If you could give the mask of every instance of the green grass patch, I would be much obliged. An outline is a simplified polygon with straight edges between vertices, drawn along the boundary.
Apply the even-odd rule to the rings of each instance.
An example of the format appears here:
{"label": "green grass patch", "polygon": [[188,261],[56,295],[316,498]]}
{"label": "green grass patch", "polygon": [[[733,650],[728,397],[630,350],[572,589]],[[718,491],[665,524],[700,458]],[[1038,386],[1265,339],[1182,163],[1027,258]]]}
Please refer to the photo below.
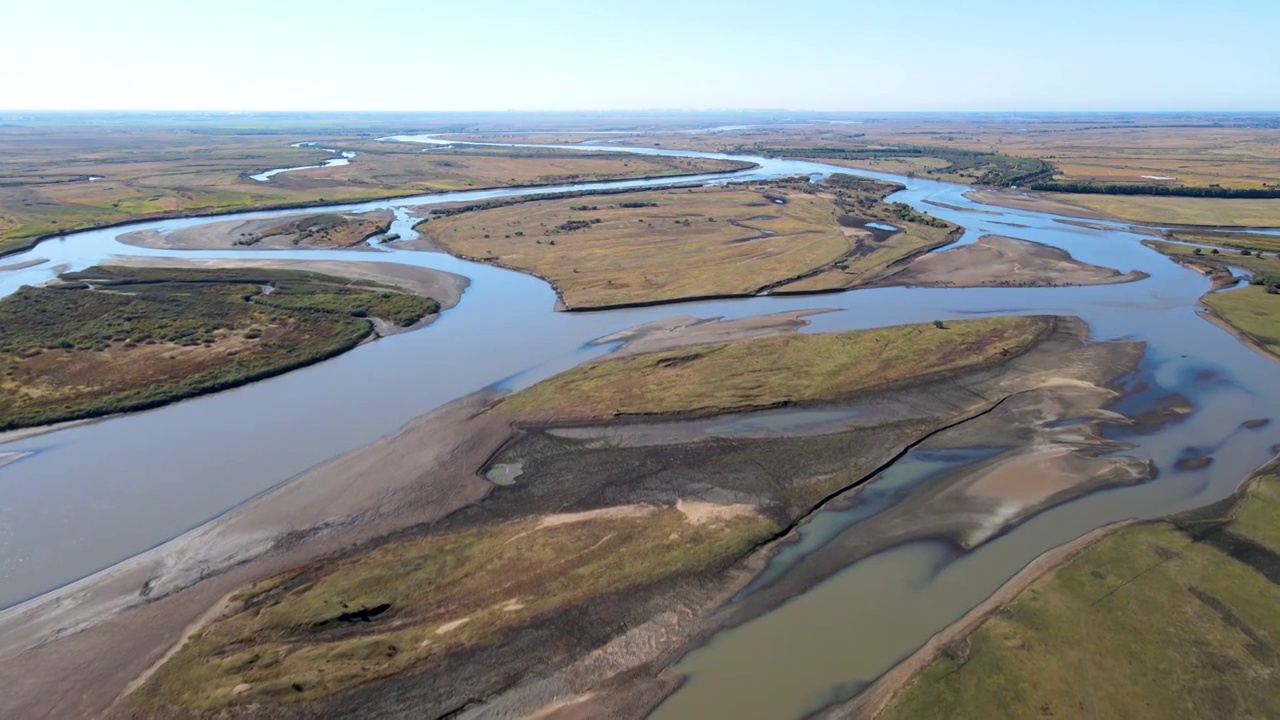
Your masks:
{"label": "green grass patch", "polygon": [[1205,296],[1202,301],[1227,323],[1236,328],[1272,353],[1280,356],[1280,294],[1269,293],[1263,286],[1251,285],[1243,288],[1213,293]]}
{"label": "green grass patch", "polygon": [[572,369],[512,395],[501,403],[499,410],[515,414],[577,418],[604,418],[619,414],[702,413],[765,407],[783,404],[827,401],[938,375],[974,368],[1026,349],[1045,333],[1054,321],[1040,317],[1005,317],[946,323],[944,330],[932,324],[905,325],[871,330],[824,334],[797,334],[730,344],[711,344],[603,360]]}
{"label": "green grass patch", "polygon": [[[1025,717],[1084,718],[1207,718],[1280,717],[1280,698],[1273,679],[1280,670],[1280,585],[1268,577],[1267,563],[1275,563],[1276,527],[1280,527],[1279,477],[1269,476],[1251,491],[1237,515],[1218,523],[1181,521],[1191,534],[1170,521],[1135,526],[1104,539],[1038,581],[966,639],[955,643],[891,704],[881,717],[895,719]],[[1239,538],[1271,548],[1247,563],[1223,547]]]}

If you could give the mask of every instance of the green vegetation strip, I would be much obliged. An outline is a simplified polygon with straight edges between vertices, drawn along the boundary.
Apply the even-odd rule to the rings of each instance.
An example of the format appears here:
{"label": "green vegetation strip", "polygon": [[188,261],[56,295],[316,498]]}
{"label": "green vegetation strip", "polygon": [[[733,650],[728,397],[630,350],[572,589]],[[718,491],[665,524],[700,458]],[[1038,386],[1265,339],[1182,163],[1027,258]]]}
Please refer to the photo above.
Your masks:
{"label": "green vegetation strip", "polygon": [[1269,475],[1256,484],[1235,514],[1220,507],[1192,516],[1133,527],[1103,539],[1033,585],[966,639],[956,642],[893,702],[881,718],[893,719],[1029,717],[1080,718],[1280,718],[1280,698],[1274,679],[1280,668],[1280,477]]}
{"label": "green vegetation strip", "polygon": [[[1276,241],[1253,241],[1231,238],[1238,246],[1234,249],[1203,249],[1180,244],[1158,241],[1144,241],[1144,244],[1164,254],[1191,264],[1225,274],[1230,272],[1229,266],[1243,267],[1253,273],[1249,287],[1217,291],[1205,295],[1201,302],[1212,310],[1220,319],[1250,340],[1280,357],[1280,254],[1274,251],[1266,252],[1262,248],[1270,249]],[[1238,247],[1246,243],[1257,249]],[[1201,235],[1198,239],[1203,240],[1210,236]]]}
{"label": "green vegetation strip", "polygon": [[332,357],[355,346],[373,331],[367,317],[378,317],[405,327],[440,309],[437,301],[373,283],[357,283],[313,273],[260,269],[225,270],[103,267],[62,275],[63,283],[42,287],[24,287],[0,302],[0,416],[0,431],[154,407],[188,397],[233,387]]}
{"label": "green vegetation strip", "polygon": [[622,414],[706,413],[831,400],[902,383],[979,367],[1028,348],[1053,325],[1050,317],[1003,317],[946,323],[943,329],[934,324],[919,324],[831,334],[797,334],[730,344],[711,344],[604,360],[569,370],[511,396],[499,406],[502,411],[517,414],[581,419],[602,418]]}
{"label": "green vegetation strip", "polygon": [[750,551],[754,543],[776,531],[775,524],[752,514],[713,523],[693,524],[674,508],[640,508],[638,512],[563,522],[522,519],[391,543],[340,561],[327,561],[263,581],[233,598],[233,611],[195,634],[130,700],[136,714],[149,717],[175,707],[208,711],[235,704],[282,703],[315,700],[358,684],[425,665],[457,650],[500,641],[504,632],[537,625],[541,618],[593,599],[633,592],[682,577],[719,569]]}

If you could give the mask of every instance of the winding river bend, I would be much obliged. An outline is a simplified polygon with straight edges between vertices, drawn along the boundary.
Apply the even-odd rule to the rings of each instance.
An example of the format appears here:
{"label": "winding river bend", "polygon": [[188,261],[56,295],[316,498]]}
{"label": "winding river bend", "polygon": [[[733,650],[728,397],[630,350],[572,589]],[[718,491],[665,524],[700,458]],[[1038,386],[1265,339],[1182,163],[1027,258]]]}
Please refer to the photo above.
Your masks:
{"label": "winding river bend", "polygon": [[[1271,457],[1277,438],[1274,429],[1243,430],[1242,422],[1265,417],[1280,404],[1276,365],[1199,316],[1194,306],[1210,282],[1139,244],[1140,236],[1123,230],[1063,224],[1049,214],[978,206],[963,196],[966,186],[839,168],[819,163],[593,144],[588,149],[754,161],[759,167],[728,176],[717,175],[437,194],[319,208],[315,211],[396,210],[392,232],[412,238],[415,208],[439,203],[547,193],[850,172],[903,183],[907,188],[890,198],[967,227],[962,244],[986,234],[1006,234],[1059,247],[1086,262],[1150,274],[1138,283],[1086,287],[950,289],[882,288],[806,297],[760,297],[586,313],[556,313],[554,291],[537,278],[436,253],[393,249],[352,251],[157,251],[121,244],[117,237],[138,230],[170,230],[219,221],[295,214],[296,210],[148,222],[60,235],[6,261],[17,265],[43,257],[48,263],[0,273],[0,294],[50,279],[57,269],[80,269],[118,257],[255,258],[397,262],[452,272],[472,280],[461,302],[425,330],[385,338],[323,363],[231,391],[0,444],[0,498],[0,608],[9,607],[102,570],[181,534],[328,459],[392,433],[418,415],[484,387],[520,388],[609,350],[591,341],[638,324],[677,315],[740,317],[817,307],[840,310],[811,317],[810,333],[1000,314],[1074,314],[1088,322],[1094,340],[1143,340],[1147,351],[1132,384],[1144,383],[1151,397],[1180,392],[1195,408],[1189,416],[1154,433],[1130,438],[1132,455],[1153,460],[1159,474],[1154,482],[1100,492],[1048,510],[962,555],[939,543],[915,542],[860,561],[757,619],[722,633],[680,663],[691,679],[656,713],[661,717],[736,716],[745,707],[780,717],[808,715],[849,696],[988,596],[1040,553],[1119,519],[1157,517],[1227,497],[1242,477]],[[869,499],[899,483],[928,481],[929,462],[906,457],[866,487]],[[1212,455],[1215,462],[1199,469],[1176,469],[1175,461],[1189,453]],[[804,552],[789,552],[767,571],[779,575],[803,564]],[[396,140],[432,142],[431,138],[407,136]],[[820,513],[810,525],[834,522]]]}

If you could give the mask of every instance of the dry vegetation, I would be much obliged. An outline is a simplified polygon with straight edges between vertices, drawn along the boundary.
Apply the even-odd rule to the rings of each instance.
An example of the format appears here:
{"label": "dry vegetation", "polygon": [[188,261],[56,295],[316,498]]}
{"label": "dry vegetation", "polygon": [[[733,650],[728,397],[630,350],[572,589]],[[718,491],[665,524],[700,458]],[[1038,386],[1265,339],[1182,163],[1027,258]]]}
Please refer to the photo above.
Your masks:
{"label": "dry vegetation", "polygon": [[[554,284],[567,307],[578,309],[699,297],[749,294],[768,289],[804,289],[789,283],[799,278],[822,273],[821,287],[851,287],[903,257],[947,242],[954,226],[879,200],[895,187],[882,184],[817,188],[803,180],[707,188],[662,190],[527,202],[458,213],[426,222],[418,227],[451,252],[538,274]],[[868,230],[867,221],[892,222],[906,232]]]}
{"label": "dry vegetation", "polygon": [[1265,476],[1237,510],[1224,513],[1221,506],[1167,521],[1129,528],[1104,539],[1038,581],[969,636],[952,644],[880,717],[892,719],[1026,717],[1083,718],[1259,718],[1280,716],[1280,695],[1275,692],[1274,676],[1280,671],[1280,617],[1275,610],[1280,603],[1280,477]]}
{"label": "dry vegetation", "polygon": [[889,388],[904,381],[979,367],[1027,350],[1053,326],[1049,318],[1005,317],[945,323],[944,329],[927,323],[841,333],[788,335],[745,343],[703,345],[604,360],[569,370],[511,396],[499,406],[500,411],[526,417],[584,420],[609,418],[619,415],[666,413],[707,413],[832,400],[864,392]]}
{"label": "dry vegetation", "polygon": [[[726,161],[673,158],[644,158],[605,153],[486,149],[437,150],[414,144],[378,143],[367,137],[333,135],[301,136],[282,133],[160,129],[141,127],[15,127],[0,129],[0,254],[29,247],[38,236],[148,217],[217,213],[244,209],[360,200],[454,189],[585,181],[612,178],[671,175],[738,168],[742,165]],[[357,157],[348,165],[278,174],[263,183],[248,176],[270,168],[313,165],[335,156],[315,147],[290,147],[290,142],[315,139],[323,147],[357,151]]]}

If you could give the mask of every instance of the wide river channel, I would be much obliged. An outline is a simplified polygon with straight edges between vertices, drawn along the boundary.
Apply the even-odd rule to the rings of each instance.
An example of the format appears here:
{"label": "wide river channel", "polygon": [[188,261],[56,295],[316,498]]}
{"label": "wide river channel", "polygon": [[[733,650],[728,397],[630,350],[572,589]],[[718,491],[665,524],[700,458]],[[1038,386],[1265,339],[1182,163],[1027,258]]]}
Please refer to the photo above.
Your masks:
{"label": "wide river channel", "polygon": [[[844,172],[900,182],[907,188],[890,198],[966,227],[963,244],[986,234],[1003,234],[1059,247],[1087,262],[1151,275],[1135,283],[1074,288],[872,289],[816,296],[760,297],[586,313],[555,313],[555,292],[538,278],[437,253],[386,248],[381,251],[183,251],[146,249],[117,242],[124,233],[150,229],[165,231],[220,221],[294,214],[293,210],[145,222],[54,237],[3,264],[48,259],[39,266],[0,272],[0,295],[53,278],[54,268],[76,270],[122,257],[322,259],[405,263],[464,275],[472,281],[459,304],[427,328],[371,342],[334,359],[266,381],[152,410],[0,443],[0,610],[98,572],[181,534],[325,461],[392,433],[417,415],[485,387],[520,388],[609,351],[592,340],[642,323],[678,315],[731,318],[812,308],[838,309],[812,317],[807,333],[1002,314],[1059,314],[1083,317],[1095,340],[1135,340],[1147,343],[1141,368],[1128,383],[1146,383],[1145,398],[1178,392],[1195,407],[1189,417],[1149,434],[1127,438],[1133,456],[1152,459],[1159,473],[1153,482],[1099,492],[1041,513],[963,554],[936,542],[909,543],[858,561],[750,622],[722,632],[678,665],[691,679],[656,712],[661,717],[802,717],[847,698],[976,605],[1041,553],[1119,519],[1156,517],[1218,501],[1275,453],[1276,425],[1245,431],[1240,424],[1280,408],[1280,368],[1198,315],[1195,305],[1209,281],[1142,246],[1132,231],[1065,224],[1053,215],[979,205],[964,197],[965,186],[797,161],[593,144],[589,150],[749,160],[759,167],[734,174],[436,194],[311,209],[342,213],[387,208],[397,211],[392,231],[409,238],[420,207],[441,203],[569,191],[719,182]],[[798,549],[779,554],[767,571],[773,578],[804,562],[804,544],[850,527],[885,505],[815,515]],[[896,487],[929,480],[930,460],[909,456],[861,490],[865,498],[892,498]],[[1198,453],[1214,456],[1213,463],[1195,470],[1175,469],[1177,458]],[[427,136],[404,136],[397,141],[433,143]]]}

